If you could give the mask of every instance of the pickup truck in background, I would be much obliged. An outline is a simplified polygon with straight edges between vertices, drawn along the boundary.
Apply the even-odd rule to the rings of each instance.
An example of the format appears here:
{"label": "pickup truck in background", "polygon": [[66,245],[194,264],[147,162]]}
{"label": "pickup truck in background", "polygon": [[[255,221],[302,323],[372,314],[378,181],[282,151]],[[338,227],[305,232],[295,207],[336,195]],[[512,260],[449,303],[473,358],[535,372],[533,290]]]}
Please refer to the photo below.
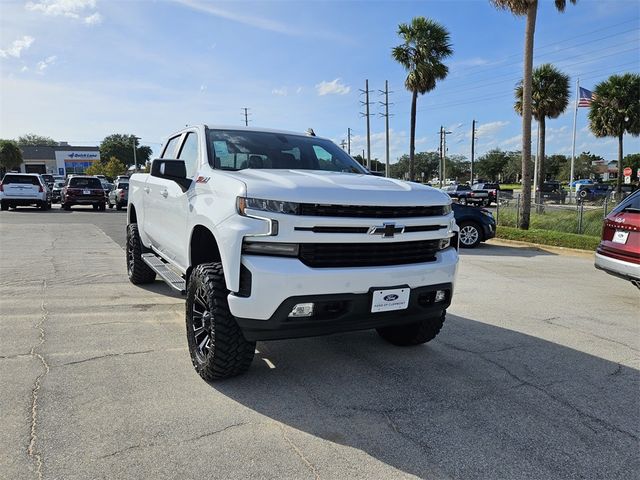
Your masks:
{"label": "pickup truck in background", "polygon": [[381,337],[394,345],[407,346],[428,342],[439,333],[452,297],[458,262],[458,232],[449,197],[431,187],[372,175],[329,139],[281,131],[200,125],[188,127],[169,136],[158,159],[153,160],[150,174],[132,174],[129,185],[126,260],[129,279],[134,284],[151,283],[158,275],[172,287],[186,295],[186,331],[191,360],[198,374],[206,380],[217,380],[244,373],[252,363],[256,341],[302,337],[364,329],[376,329]]}
{"label": "pickup truck in background", "polygon": [[486,190],[473,190],[472,187],[466,184],[454,184],[443,188],[442,190],[452,198],[457,200],[460,203],[464,205],[470,204],[474,205],[487,206],[489,203],[489,192]]}
{"label": "pickup truck in background", "polygon": [[500,184],[495,182],[489,183],[478,182],[472,185],[472,190],[477,191],[486,190],[488,193],[488,202],[485,206],[489,206],[493,203],[494,205],[497,201],[499,191],[502,198],[513,198],[513,189],[508,189],[502,188]]}
{"label": "pickup truck in background", "polygon": [[576,196],[579,201],[591,201],[605,198],[610,195],[612,190],[611,186],[605,183],[584,183],[582,184],[578,184],[576,188]]}
{"label": "pickup truck in background", "polygon": [[544,203],[545,200],[554,202],[558,202],[562,204],[566,203],[567,192],[562,186],[559,181],[549,180],[551,181],[544,181],[537,189],[536,193],[537,199],[540,203]]}

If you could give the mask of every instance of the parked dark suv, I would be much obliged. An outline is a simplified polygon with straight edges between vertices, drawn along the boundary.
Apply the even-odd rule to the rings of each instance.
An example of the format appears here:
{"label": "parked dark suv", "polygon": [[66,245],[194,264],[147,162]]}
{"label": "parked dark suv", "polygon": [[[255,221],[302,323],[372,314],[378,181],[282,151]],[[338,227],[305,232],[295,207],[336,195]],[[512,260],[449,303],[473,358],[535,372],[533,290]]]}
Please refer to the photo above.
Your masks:
{"label": "parked dark suv", "polygon": [[640,289],[640,191],[636,191],[620,203],[605,219],[603,225],[602,238],[595,255],[595,267],[613,275],[629,280]]}
{"label": "parked dark suv", "polygon": [[459,236],[460,247],[465,248],[475,248],[482,242],[495,237],[496,231],[496,223],[494,218],[490,211],[486,209],[458,204],[454,202],[452,208],[456,222],[460,229]]}
{"label": "parked dark suv", "polygon": [[62,206],[64,210],[70,210],[71,206],[76,205],[92,205],[94,210],[105,211],[106,197],[100,179],[93,176],[74,176],[69,178],[67,185],[62,190]]}
{"label": "parked dark suv", "polygon": [[567,193],[558,181],[544,181],[541,186],[537,187],[537,195],[540,202],[544,202],[546,200],[558,202],[564,204],[566,200]]}

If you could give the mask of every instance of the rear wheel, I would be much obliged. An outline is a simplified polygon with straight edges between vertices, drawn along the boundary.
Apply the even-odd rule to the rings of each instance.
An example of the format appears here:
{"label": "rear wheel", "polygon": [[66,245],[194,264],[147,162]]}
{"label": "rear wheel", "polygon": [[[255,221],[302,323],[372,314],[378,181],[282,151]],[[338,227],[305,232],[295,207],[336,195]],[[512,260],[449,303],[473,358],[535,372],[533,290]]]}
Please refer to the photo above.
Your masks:
{"label": "rear wheel", "polygon": [[121,211],[122,209],[122,204],[118,203],[116,205],[116,210]]}
{"label": "rear wheel", "polygon": [[481,233],[480,229],[477,224],[469,222],[463,222],[458,226],[460,227],[459,238],[460,246],[464,248],[474,248],[478,246],[482,240]]}
{"label": "rear wheel", "polygon": [[442,311],[442,313],[438,316],[427,318],[419,322],[405,325],[400,325],[380,328],[376,329],[378,334],[389,343],[399,346],[410,346],[422,344],[428,342],[437,336],[441,329],[445,319],[446,311]]}
{"label": "rear wheel", "polygon": [[202,264],[196,267],[190,276],[187,290],[186,315],[187,338],[192,362],[199,375],[208,382],[232,377],[243,373],[249,368],[254,356],[255,342],[247,341],[229,309],[227,298],[229,292],[226,287],[222,264],[217,262]]}
{"label": "rear wheel", "polygon": [[105,211],[106,209],[105,205],[103,202],[102,204],[98,204],[98,210],[101,211]]}
{"label": "rear wheel", "polygon": [[4,211],[8,210],[9,206],[6,202],[5,203],[4,201],[0,203],[0,210]]}
{"label": "rear wheel", "polygon": [[142,260],[142,254],[148,250],[142,244],[139,234],[137,224],[132,223],[127,226],[127,243],[126,247],[127,263],[127,271],[129,279],[133,284],[145,284],[153,282],[157,274]]}
{"label": "rear wheel", "polygon": [[62,206],[63,210],[69,211],[71,209],[71,205],[66,203],[63,203]]}
{"label": "rear wheel", "polygon": [[42,210],[46,210],[47,208],[47,203],[46,201],[42,201],[41,203],[40,201],[39,208]]}

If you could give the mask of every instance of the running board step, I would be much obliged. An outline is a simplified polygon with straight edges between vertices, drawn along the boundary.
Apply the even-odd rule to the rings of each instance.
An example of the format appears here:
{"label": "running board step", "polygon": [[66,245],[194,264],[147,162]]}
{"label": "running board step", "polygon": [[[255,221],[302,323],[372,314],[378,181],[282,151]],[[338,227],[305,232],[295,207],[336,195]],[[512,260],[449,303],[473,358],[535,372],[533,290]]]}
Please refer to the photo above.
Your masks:
{"label": "running board step", "polygon": [[186,294],[185,280],[171,269],[168,266],[161,258],[152,253],[146,253],[141,255],[144,262],[153,270],[173,289],[179,291],[182,295]]}

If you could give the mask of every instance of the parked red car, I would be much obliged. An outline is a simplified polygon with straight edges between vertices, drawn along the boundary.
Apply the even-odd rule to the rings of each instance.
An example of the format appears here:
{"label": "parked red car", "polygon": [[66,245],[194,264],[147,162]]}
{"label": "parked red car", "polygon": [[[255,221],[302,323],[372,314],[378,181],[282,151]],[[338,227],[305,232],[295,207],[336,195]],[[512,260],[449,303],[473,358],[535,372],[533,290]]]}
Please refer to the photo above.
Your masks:
{"label": "parked red car", "polygon": [[605,218],[603,227],[602,238],[595,255],[595,267],[613,275],[629,280],[640,289],[640,190],[625,199]]}

